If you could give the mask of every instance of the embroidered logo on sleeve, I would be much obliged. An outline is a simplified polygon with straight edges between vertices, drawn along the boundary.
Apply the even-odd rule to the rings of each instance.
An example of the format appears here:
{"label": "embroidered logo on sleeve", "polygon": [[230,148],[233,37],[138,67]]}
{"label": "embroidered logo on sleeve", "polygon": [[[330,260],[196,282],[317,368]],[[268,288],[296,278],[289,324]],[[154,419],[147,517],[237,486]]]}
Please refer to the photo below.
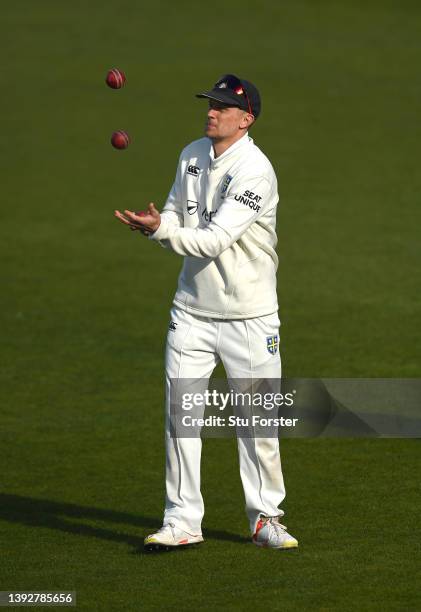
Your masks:
{"label": "embroidered logo on sleeve", "polygon": [[196,213],[198,209],[199,203],[195,201],[189,200],[187,200],[187,210],[189,215],[192,215]]}
{"label": "embroidered logo on sleeve", "polygon": [[259,204],[262,198],[257,194],[246,189],[242,195],[236,195],[234,199],[245,205],[249,207],[258,213],[261,207]]}

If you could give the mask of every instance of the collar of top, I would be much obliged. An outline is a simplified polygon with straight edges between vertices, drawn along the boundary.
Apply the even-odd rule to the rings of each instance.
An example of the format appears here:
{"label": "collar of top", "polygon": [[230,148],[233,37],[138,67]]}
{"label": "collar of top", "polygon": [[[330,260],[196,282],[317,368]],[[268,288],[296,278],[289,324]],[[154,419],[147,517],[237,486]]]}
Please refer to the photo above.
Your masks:
{"label": "collar of top", "polygon": [[222,154],[215,159],[215,155],[213,146],[211,141],[209,154],[210,158],[210,168],[215,169],[226,162],[227,158],[233,157],[238,150],[248,145],[253,143],[253,139],[248,136],[248,132],[246,132],[239,140],[234,143]]}

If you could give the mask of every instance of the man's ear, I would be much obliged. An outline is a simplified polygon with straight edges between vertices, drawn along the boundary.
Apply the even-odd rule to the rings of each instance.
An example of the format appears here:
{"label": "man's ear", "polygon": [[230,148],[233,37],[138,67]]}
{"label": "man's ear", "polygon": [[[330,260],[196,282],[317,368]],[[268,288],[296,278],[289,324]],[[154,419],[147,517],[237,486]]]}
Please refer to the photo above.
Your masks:
{"label": "man's ear", "polygon": [[241,122],[240,127],[244,129],[244,128],[248,129],[253,124],[255,120],[254,116],[249,113],[245,112],[244,113]]}

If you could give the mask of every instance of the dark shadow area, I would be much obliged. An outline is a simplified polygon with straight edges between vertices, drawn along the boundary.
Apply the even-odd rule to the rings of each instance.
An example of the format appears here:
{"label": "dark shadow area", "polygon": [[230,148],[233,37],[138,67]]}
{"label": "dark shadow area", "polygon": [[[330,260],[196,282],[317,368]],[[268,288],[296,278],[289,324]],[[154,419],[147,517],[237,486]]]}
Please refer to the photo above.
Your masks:
{"label": "dark shadow area", "polygon": [[[73,504],[4,493],[0,493],[0,519],[32,527],[42,527],[58,530],[76,535],[88,536],[121,543],[125,543],[136,548],[136,552],[143,552],[143,537],[161,526],[162,519],[155,517],[149,517],[122,512]],[[126,524],[145,529],[145,533],[134,536],[118,530],[98,527],[72,522],[72,519],[98,520],[111,523]],[[204,529],[204,538],[218,540],[230,541],[238,543],[249,543],[250,539],[242,536],[224,531]]]}

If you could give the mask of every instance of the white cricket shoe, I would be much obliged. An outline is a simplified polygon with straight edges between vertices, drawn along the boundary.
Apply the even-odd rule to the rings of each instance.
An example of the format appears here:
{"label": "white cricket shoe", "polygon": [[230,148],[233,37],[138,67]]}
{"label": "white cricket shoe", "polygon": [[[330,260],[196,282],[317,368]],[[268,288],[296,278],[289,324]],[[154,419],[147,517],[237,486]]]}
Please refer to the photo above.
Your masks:
{"label": "white cricket shoe", "polygon": [[261,515],[257,524],[255,533],[253,536],[253,543],[258,546],[279,549],[286,549],[298,547],[298,541],[286,531],[287,528],[279,522],[279,517],[268,517]]}
{"label": "white cricket shoe", "polygon": [[202,535],[192,535],[179,528],[172,523],[168,523],[162,527],[157,532],[147,536],[144,541],[144,547],[146,551],[172,550],[203,542],[204,541]]}

